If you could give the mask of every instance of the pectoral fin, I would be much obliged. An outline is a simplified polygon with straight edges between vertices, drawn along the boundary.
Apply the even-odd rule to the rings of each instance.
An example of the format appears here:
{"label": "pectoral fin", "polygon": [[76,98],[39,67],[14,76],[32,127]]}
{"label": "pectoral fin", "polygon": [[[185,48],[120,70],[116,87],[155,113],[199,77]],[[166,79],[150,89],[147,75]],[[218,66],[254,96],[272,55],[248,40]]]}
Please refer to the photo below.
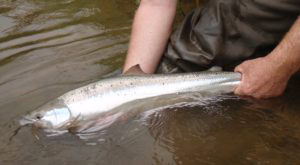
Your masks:
{"label": "pectoral fin", "polygon": [[211,68],[206,71],[216,72],[220,72],[223,71],[223,68],[219,66],[212,66]]}

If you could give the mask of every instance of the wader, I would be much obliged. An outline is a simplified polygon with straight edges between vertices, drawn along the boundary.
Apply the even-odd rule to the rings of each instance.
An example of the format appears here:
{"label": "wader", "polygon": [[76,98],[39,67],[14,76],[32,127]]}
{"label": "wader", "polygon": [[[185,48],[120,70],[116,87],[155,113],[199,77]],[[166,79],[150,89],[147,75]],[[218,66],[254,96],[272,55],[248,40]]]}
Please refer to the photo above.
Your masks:
{"label": "wader", "polygon": [[202,8],[197,8],[185,17],[182,23],[178,28],[171,36],[163,58],[156,72],[168,73],[197,71],[204,70],[213,66],[220,66],[227,70],[231,70],[240,63],[245,60],[267,55],[280,41],[300,14],[300,0],[208,0]]}

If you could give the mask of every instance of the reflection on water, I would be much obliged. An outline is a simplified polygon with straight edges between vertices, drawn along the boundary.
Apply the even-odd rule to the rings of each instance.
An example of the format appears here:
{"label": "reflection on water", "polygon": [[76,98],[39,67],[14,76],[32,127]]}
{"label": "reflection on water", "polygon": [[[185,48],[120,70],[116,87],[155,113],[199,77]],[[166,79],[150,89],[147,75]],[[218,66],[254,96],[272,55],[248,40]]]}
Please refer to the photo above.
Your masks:
{"label": "reflection on water", "polygon": [[[61,136],[49,136],[43,132],[32,127],[24,127],[19,130],[18,121],[21,116],[50,100],[70,90],[100,79],[120,69],[127,49],[131,23],[135,8],[134,1],[108,0],[54,0],[50,1],[42,0],[1,0],[0,5],[0,132],[0,164],[10,165],[21,164],[131,164],[300,164],[300,120],[299,101],[300,97],[299,78],[295,78],[290,84],[285,96],[275,99],[261,101],[248,99],[238,99],[234,97],[212,97],[205,99],[200,97],[186,98],[181,102],[173,98],[150,100],[146,102],[131,103],[122,107],[128,114],[110,126],[94,134],[83,134],[79,137],[72,134],[65,134]],[[168,99],[168,104],[162,101]]]}

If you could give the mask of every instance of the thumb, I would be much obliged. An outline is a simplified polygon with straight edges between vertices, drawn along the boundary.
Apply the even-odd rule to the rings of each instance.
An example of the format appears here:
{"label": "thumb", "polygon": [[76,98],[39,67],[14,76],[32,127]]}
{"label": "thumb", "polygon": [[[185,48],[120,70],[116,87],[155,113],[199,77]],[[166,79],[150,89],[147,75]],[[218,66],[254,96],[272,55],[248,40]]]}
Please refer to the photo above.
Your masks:
{"label": "thumb", "polygon": [[234,72],[239,72],[241,75],[241,77],[240,84],[235,88],[234,93],[234,94],[239,95],[243,95],[242,86],[243,74],[244,70],[242,66],[242,64],[241,64],[237,66],[236,66],[234,70]]}
{"label": "thumb", "polygon": [[236,66],[234,70],[234,72],[236,72],[243,73],[244,71],[243,66],[242,68],[242,64],[241,64],[237,66]]}

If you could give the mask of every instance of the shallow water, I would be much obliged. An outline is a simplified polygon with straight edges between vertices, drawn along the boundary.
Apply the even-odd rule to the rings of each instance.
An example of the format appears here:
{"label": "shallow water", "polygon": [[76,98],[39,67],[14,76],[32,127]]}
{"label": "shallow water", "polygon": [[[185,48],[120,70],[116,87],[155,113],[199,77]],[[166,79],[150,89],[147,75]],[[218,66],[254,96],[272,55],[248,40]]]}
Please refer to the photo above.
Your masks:
{"label": "shallow water", "polygon": [[31,127],[24,127],[18,130],[18,121],[20,117],[48,101],[70,90],[98,80],[105,76],[113,73],[121,68],[127,49],[132,19],[135,8],[135,2],[118,0],[62,0],[58,1],[34,0],[1,0],[0,5],[0,153],[0,164],[10,165],[19,164],[124,164],[273,164],[300,164],[300,97],[299,78],[294,78],[290,83],[286,94],[279,98],[261,101],[249,99],[241,99],[231,96],[213,97],[204,101],[196,100],[175,104],[170,98],[166,103],[160,100],[149,100],[140,104],[128,105],[135,110],[125,118],[107,128],[89,136],[85,141],[72,134],[50,137],[46,134]]}

